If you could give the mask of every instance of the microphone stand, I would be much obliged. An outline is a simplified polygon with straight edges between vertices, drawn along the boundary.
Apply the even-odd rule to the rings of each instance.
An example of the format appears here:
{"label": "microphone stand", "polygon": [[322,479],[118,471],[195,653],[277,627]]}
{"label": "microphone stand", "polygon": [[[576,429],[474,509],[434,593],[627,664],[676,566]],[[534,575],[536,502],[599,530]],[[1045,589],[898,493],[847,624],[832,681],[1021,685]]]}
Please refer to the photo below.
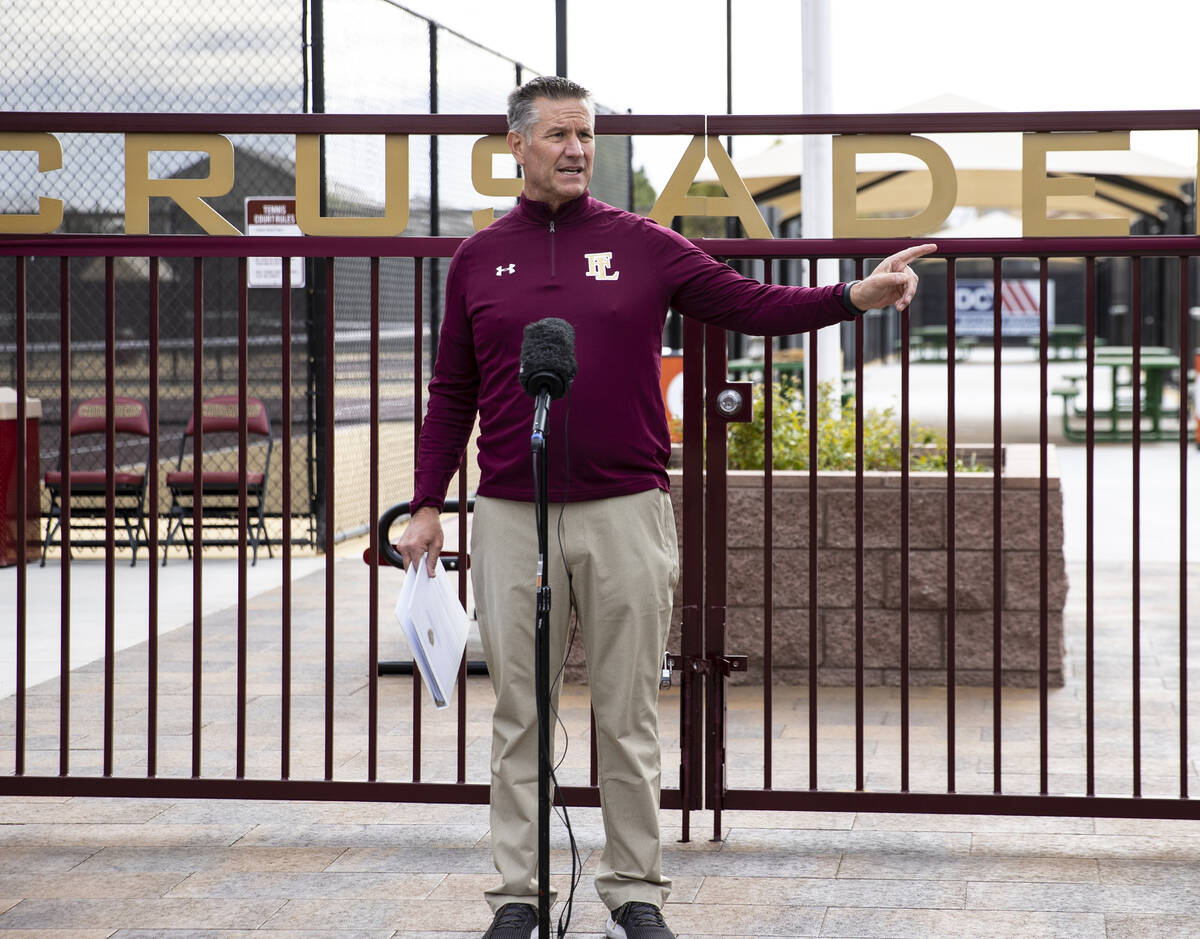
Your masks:
{"label": "microphone stand", "polygon": [[550,667],[549,644],[551,600],[548,551],[548,470],[549,466],[545,427],[550,401],[550,392],[544,386],[538,391],[531,443],[535,484],[535,513],[537,525],[538,549],[535,625],[535,696],[538,720],[538,936],[542,939],[550,939],[550,858],[549,835],[550,824],[551,726],[549,717],[550,691],[549,675]]}

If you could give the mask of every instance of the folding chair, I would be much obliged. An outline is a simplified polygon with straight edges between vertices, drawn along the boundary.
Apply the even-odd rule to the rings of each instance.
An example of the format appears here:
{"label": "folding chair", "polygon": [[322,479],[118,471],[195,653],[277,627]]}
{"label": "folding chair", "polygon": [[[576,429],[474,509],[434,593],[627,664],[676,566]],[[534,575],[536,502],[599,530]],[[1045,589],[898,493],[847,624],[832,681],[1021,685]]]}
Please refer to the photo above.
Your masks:
{"label": "folding chair", "polygon": [[[68,429],[70,444],[68,453],[60,454],[59,469],[45,473],[44,481],[50,496],[46,533],[42,543],[41,566],[45,565],[48,547],[61,543],[61,524],[64,502],[69,500],[71,548],[106,546],[106,540],[95,537],[75,538],[76,531],[107,532],[106,469],[74,469],[70,471],[69,492],[63,492],[64,465],[71,455],[100,454],[90,463],[103,462],[106,456],[106,398],[90,398],[79,403],[71,417]],[[133,554],[130,566],[135,566],[139,544],[149,540],[145,525],[146,476],[144,468],[148,463],[150,433],[146,405],[139,400],[127,397],[114,397],[113,408],[115,432],[120,446],[123,438],[136,437],[146,440],[142,469],[117,466],[115,472],[114,522],[120,519]]]}
{"label": "folding chair", "polygon": [[[201,427],[203,435],[203,460],[199,494],[202,528],[196,543],[211,546],[236,546],[239,542],[236,536],[212,538],[203,529],[238,531],[239,526],[239,472],[237,466],[239,419],[238,397],[234,394],[207,398],[201,404]],[[273,553],[265,524],[266,491],[273,445],[270,423],[265,406],[259,398],[249,396],[246,400],[247,431],[250,438],[265,438],[265,456],[257,468],[248,466],[246,481],[247,513],[247,539],[253,550],[252,565],[256,563],[259,544],[265,544],[272,558]],[[166,483],[171,496],[168,527],[164,545],[162,565],[166,565],[169,551],[177,536],[182,537],[189,559],[192,555],[194,507],[197,498],[193,468],[184,469],[185,462],[195,454],[188,442],[194,441],[196,417],[194,411],[181,440],[176,469],[167,474]]]}

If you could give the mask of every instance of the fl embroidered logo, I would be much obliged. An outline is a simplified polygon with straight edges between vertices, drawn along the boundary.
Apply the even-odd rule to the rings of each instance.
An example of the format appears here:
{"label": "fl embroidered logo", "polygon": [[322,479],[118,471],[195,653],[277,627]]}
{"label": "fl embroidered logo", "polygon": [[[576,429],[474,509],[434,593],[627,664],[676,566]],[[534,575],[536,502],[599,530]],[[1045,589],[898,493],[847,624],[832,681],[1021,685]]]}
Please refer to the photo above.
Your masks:
{"label": "fl embroidered logo", "polygon": [[613,252],[598,252],[596,253],[585,253],[585,258],[588,263],[587,277],[591,277],[598,281],[616,281],[619,277],[620,271],[610,271],[613,256]]}
{"label": "fl embroidered logo", "polygon": [[506,273],[509,274],[514,274],[516,269],[515,263],[510,263],[506,266],[496,266],[496,276],[499,277]]}

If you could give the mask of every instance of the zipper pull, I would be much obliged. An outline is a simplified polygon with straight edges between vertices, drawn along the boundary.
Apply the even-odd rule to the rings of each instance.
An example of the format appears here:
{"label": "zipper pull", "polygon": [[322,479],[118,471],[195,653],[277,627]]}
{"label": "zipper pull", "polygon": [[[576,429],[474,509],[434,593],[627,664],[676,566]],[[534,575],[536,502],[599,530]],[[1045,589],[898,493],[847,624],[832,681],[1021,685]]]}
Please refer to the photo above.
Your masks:
{"label": "zipper pull", "polygon": [[550,234],[555,234],[555,223],[553,219],[551,219],[549,225],[549,230]]}

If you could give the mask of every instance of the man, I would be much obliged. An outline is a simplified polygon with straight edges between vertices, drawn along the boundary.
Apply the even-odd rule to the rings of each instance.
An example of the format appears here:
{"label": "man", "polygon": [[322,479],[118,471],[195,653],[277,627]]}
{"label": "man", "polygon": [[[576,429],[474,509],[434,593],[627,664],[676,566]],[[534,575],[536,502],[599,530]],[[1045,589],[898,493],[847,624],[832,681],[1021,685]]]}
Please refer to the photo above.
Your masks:
{"label": "man", "polygon": [[529,434],[533,404],[518,382],[523,327],[548,315],[566,319],[575,328],[578,373],[567,398],[552,408],[549,422],[551,527],[551,671],[564,659],[569,608],[574,605],[588,664],[597,731],[599,781],[606,845],[594,883],[610,912],[605,935],[622,939],[674,939],[660,912],[671,884],[662,874],[659,829],[660,760],[657,723],[658,682],[678,572],[675,530],[666,474],[669,434],[659,386],[661,335],[669,306],[707,322],[758,335],[792,334],[851,318],[869,308],[910,303],[918,282],[907,262],[935,250],[929,244],[897,253],[859,283],[818,288],[767,286],[742,277],[666,228],[592,199],[588,192],[594,157],[594,111],[587,90],[563,78],[542,77],[515,90],[508,99],[509,147],[523,170],[524,189],[517,208],[464,243],[450,264],[440,345],[419,445],[412,519],[397,547],[408,563],[434,563],[443,543],[439,511],[479,413],[479,483],[471,545],[471,571],[481,635],[496,696],[491,767],[491,842],[501,883],[486,893],[496,918],[484,939],[524,939],[537,934],[537,726],[533,673],[534,580],[537,549]]}

